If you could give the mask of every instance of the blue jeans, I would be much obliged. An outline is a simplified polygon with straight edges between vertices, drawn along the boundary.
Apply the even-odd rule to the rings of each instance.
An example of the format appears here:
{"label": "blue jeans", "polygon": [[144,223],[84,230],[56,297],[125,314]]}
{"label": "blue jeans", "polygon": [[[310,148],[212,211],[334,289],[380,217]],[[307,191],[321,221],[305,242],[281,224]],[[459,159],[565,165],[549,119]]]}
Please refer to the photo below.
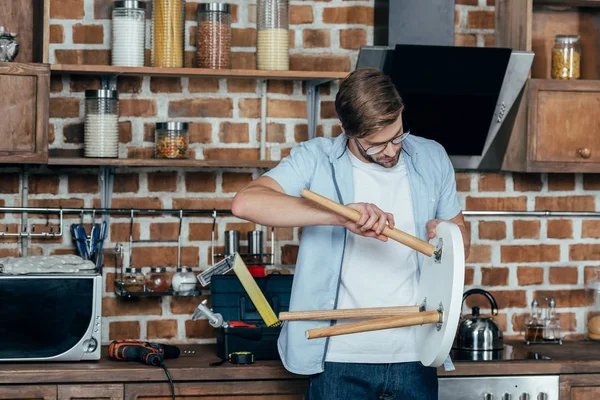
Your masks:
{"label": "blue jeans", "polygon": [[322,373],[311,376],[306,400],[408,400],[412,399],[425,400],[438,400],[438,392],[437,369],[432,367],[424,367],[419,362],[384,364],[367,364],[337,363],[327,362]]}

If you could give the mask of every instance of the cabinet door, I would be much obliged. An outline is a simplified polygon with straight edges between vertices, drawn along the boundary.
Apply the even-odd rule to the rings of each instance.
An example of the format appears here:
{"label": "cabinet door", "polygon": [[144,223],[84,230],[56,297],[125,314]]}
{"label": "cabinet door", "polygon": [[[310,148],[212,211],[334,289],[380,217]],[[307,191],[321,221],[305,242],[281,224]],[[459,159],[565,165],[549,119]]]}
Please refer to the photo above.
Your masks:
{"label": "cabinet door", "polygon": [[0,400],[57,400],[57,389],[55,385],[39,385],[34,384],[30,385],[0,385]]}
{"label": "cabinet door", "polygon": [[58,400],[123,400],[124,386],[120,384],[97,384],[93,385],[58,385]]}
{"label": "cabinet door", "polygon": [[[275,381],[270,381],[231,381],[200,383],[185,383],[175,384],[175,392],[177,400],[257,400],[261,399],[276,400],[303,400],[308,381],[301,380]],[[169,383],[159,384],[131,384],[125,386],[125,400],[171,400],[171,394]]]}
{"label": "cabinet door", "polygon": [[575,387],[571,389],[571,395],[570,400],[595,400],[600,399],[600,387]]}
{"label": "cabinet door", "polygon": [[547,171],[560,172],[583,172],[600,171],[600,81],[575,81],[537,80],[533,79],[530,83],[528,118],[529,122],[528,131],[528,170],[543,172]]}
{"label": "cabinet door", "polygon": [[560,400],[595,400],[600,399],[600,374],[577,374],[575,375],[560,375]]}
{"label": "cabinet door", "polygon": [[48,156],[48,130],[49,120],[48,116],[49,90],[49,65],[39,64],[0,63],[0,107],[1,113],[0,122],[0,163],[46,163]]}

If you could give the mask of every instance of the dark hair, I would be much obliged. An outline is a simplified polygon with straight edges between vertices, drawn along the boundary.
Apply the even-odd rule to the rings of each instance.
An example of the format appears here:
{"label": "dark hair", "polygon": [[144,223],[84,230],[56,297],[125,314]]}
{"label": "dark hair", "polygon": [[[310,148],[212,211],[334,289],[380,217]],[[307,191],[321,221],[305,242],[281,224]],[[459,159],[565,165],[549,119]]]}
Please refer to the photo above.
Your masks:
{"label": "dark hair", "polygon": [[356,69],[343,81],[336,96],[335,105],[338,117],[347,136],[355,138],[361,138],[373,134],[395,122],[404,108],[402,100],[391,79],[378,70],[373,68]]}

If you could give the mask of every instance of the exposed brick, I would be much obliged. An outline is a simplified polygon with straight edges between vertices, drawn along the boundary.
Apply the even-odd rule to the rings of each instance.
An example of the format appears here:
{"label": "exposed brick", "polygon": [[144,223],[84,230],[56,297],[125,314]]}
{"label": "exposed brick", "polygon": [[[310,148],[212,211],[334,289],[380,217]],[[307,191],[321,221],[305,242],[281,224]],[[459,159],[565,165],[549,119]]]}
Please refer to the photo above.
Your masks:
{"label": "exposed brick", "polygon": [[290,70],[311,71],[350,71],[351,64],[349,56],[345,55],[321,55],[299,54],[290,54]]}
{"label": "exposed brick", "polygon": [[321,29],[305,29],[302,31],[303,41],[303,48],[321,48],[330,47],[331,45],[330,31]]}
{"label": "exposed brick", "polygon": [[252,173],[236,173],[224,172],[222,177],[223,181],[223,192],[228,193],[236,193],[249,184],[252,180]]}
{"label": "exposed brick", "polygon": [[284,94],[289,95],[293,94],[293,81],[277,80],[269,80],[267,83],[267,92],[269,93]]}
{"label": "exposed brick", "polygon": [[600,244],[574,244],[569,246],[569,260],[574,261],[600,260]]}
{"label": "exposed brick", "polygon": [[59,64],[72,64],[95,65],[109,65],[110,57],[110,50],[104,50],[78,49],[77,50],[57,49],[55,52],[55,62]]}
{"label": "exposed brick", "polygon": [[220,124],[218,136],[221,143],[249,143],[249,128],[247,123],[240,123],[224,122]]}
{"label": "exposed brick", "polygon": [[141,198],[136,198],[133,197],[129,198],[112,198],[112,207],[117,208],[139,208],[158,209],[163,208],[163,204],[160,198],[153,197]]}
{"label": "exposed brick", "polygon": [[185,172],[185,190],[188,192],[216,192],[216,173],[212,172]]}
{"label": "exposed brick", "polygon": [[158,223],[150,223],[150,240],[177,240],[179,229],[179,222],[160,222]]}
{"label": "exposed brick", "polygon": [[133,137],[132,134],[132,130],[131,121],[122,121],[118,123],[119,129],[119,142],[122,143],[127,143],[131,142]]}
{"label": "exposed brick", "polygon": [[84,123],[76,123],[74,124],[65,124],[63,127],[63,139],[64,143],[84,143]]}
{"label": "exposed brick", "polygon": [[293,236],[294,228],[275,228],[275,232],[274,233],[277,240],[293,240]]}
{"label": "exposed brick", "polygon": [[465,270],[464,285],[466,286],[470,286],[474,284],[474,268],[472,267],[466,267]]}
{"label": "exposed brick", "polygon": [[259,160],[259,149],[251,148],[211,148],[213,149],[203,148],[204,160]]}
{"label": "exposed brick", "polygon": [[460,33],[454,35],[454,45],[457,46],[468,46],[473,47],[477,46],[477,36],[474,34],[460,34]]}
{"label": "exposed brick", "polygon": [[[254,79],[228,79],[227,82],[227,91],[230,93],[256,93],[257,89],[257,81]],[[269,84],[274,81],[269,81],[268,86]]]}
{"label": "exposed brick", "polygon": [[49,43],[56,44],[63,43],[64,41],[64,29],[63,25],[50,25],[49,30]]}
{"label": "exposed brick", "polygon": [[530,285],[537,285],[543,283],[543,268],[537,267],[525,267],[519,266],[517,269],[517,277],[519,286]]}
{"label": "exposed brick", "polygon": [[91,25],[75,24],[72,28],[72,38],[74,44],[103,44],[104,40],[104,33],[102,25]]}
{"label": "exposed brick", "polygon": [[289,9],[289,22],[291,25],[306,24],[312,24],[314,20],[313,13],[313,7],[310,5],[291,5]]}
{"label": "exposed brick", "polygon": [[98,176],[94,174],[73,174],[68,176],[68,193],[90,193],[94,194],[99,192]]}
{"label": "exposed brick", "polygon": [[497,240],[501,240],[506,238],[506,226],[505,222],[501,221],[479,221],[478,225],[479,231],[479,239]]}
{"label": "exposed brick", "polygon": [[583,221],[582,222],[582,230],[581,237],[584,238],[600,238],[600,220],[585,220]]}
{"label": "exposed brick", "polygon": [[233,117],[233,103],[231,98],[217,98],[203,99],[187,99],[170,101],[168,113],[170,117],[192,117],[196,118],[201,117]]}
{"label": "exposed brick", "polygon": [[294,138],[297,143],[302,142],[308,140],[308,127],[305,123],[300,125],[296,125],[294,128]]}
{"label": "exposed brick", "polygon": [[190,123],[188,129],[189,137],[191,143],[212,143],[212,124],[208,123]]}
{"label": "exposed brick", "polygon": [[304,119],[307,118],[307,112],[306,105],[305,101],[293,100],[285,100],[267,99],[267,116],[274,118],[300,118]]}
{"label": "exposed brick", "polygon": [[[194,241],[204,241],[211,240],[212,227],[213,227],[212,223],[190,223],[189,228],[189,240]],[[215,239],[217,239],[219,231],[215,230]]]}
{"label": "exposed brick", "polygon": [[587,266],[585,267],[584,268],[584,283],[586,283],[590,281],[591,280],[600,278],[600,267],[594,266]]}
{"label": "exposed brick", "polygon": [[515,239],[535,239],[539,238],[540,234],[540,220],[525,221],[527,220],[517,220],[513,222],[513,235]]}
{"label": "exposed brick", "polygon": [[547,220],[547,237],[550,238],[560,239],[573,238],[573,226],[571,220]]}
{"label": "exposed brick", "polygon": [[150,81],[150,88],[153,93],[181,93],[182,91],[181,78],[165,77],[152,77]]}
{"label": "exposed brick", "polygon": [[260,108],[261,106],[260,99],[248,98],[250,99],[240,99],[238,104],[240,117],[245,118],[260,118]]}
{"label": "exposed brick", "polygon": [[586,190],[600,190],[600,174],[583,174],[583,188]]}
{"label": "exposed brick", "polygon": [[120,99],[119,103],[120,109],[120,116],[123,117],[127,116],[132,117],[152,117],[157,115],[157,110],[156,101],[152,99]]}
{"label": "exposed brick", "polygon": [[478,190],[481,192],[502,192],[506,190],[506,177],[502,174],[487,173],[479,175],[478,186]]}
{"label": "exposed brick", "polygon": [[120,94],[138,94],[142,92],[143,77],[129,76],[119,76],[117,84],[117,89]]}
{"label": "exposed brick", "polygon": [[110,222],[110,238],[113,243],[128,241],[130,234],[131,229],[131,235],[134,240],[140,239],[140,224],[135,221],[132,228],[130,223],[120,223]]}
{"label": "exposed brick", "polygon": [[232,52],[231,55],[231,65],[233,69],[256,69],[256,52]]}
{"label": "exposed brick", "polygon": [[20,181],[20,175],[17,173],[2,173],[0,188],[0,194],[15,194],[19,193]]}
{"label": "exposed brick", "polygon": [[[527,307],[527,303],[526,292],[523,290],[500,290],[498,291],[489,291],[496,301],[499,309],[503,310],[507,308],[522,308]],[[483,295],[472,295],[467,298],[465,302],[468,307],[478,306],[482,309],[489,309],[490,307],[489,301]]]}
{"label": "exposed brick", "polygon": [[53,144],[55,140],[55,127],[53,123],[49,123],[48,136],[48,142],[49,144]]}
{"label": "exposed brick", "polygon": [[136,339],[140,339],[140,325],[138,321],[114,321],[109,323],[109,340],[117,340]]}
{"label": "exposed brick", "polygon": [[551,267],[549,270],[549,282],[552,284],[576,284],[578,281],[578,267]]}
{"label": "exposed brick", "polygon": [[494,29],[495,25],[495,13],[492,11],[485,11],[473,10],[468,12],[467,19],[467,27],[470,29]]}
{"label": "exposed brick", "polygon": [[172,314],[185,314],[189,315],[193,314],[199,303],[201,303],[204,299],[208,300],[208,307],[211,307],[210,302],[210,296],[190,297],[179,297],[172,297],[170,303],[170,310]]}
{"label": "exposed brick", "polygon": [[60,179],[58,175],[49,175],[33,174],[29,176],[29,182],[28,180],[29,192],[31,194],[57,194],[59,189],[59,185]]}
{"label": "exposed brick", "polygon": [[256,29],[252,28],[233,28],[231,34],[231,47],[256,47]]}
{"label": "exposed brick", "polygon": [[215,93],[219,91],[219,84],[218,79],[214,78],[210,78],[190,77],[188,84],[188,89],[190,93]]}
{"label": "exposed brick", "polygon": [[496,45],[496,39],[495,35],[491,34],[487,34],[489,35],[484,35],[484,47],[495,47]]}
{"label": "exposed brick", "polygon": [[[272,143],[286,143],[286,128],[284,124],[276,123],[268,123],[267,126],[266,138],[267,142]],[[260,127],[258,131],[260,134]]]}
{"label": "exposed brick", "polygon": [[467,173],[456,173],[456,185],[457,191],[462,192],[469,192],[471,189],[471,175]]}
{"label": "exposed brick", "polygon": [[29,202],[29,207],[49,207],[54,208],[58,207],[67,208],[81,208],[84,206],[84,202],[82,199],[72,198],[66,199],[31,199]]}
{"label": "exposed brick", "polygon": [[139,190],[139,175],[134,173],[125,173],[123,174],[115,174],[114,178],[113,189],[113,193],[137,193]]}
{"label": "exposed brick", "polygon": [[542,187],[542,182],[540,174],[522,174],[514,173],[513,178],[514,190],[519,192],[536,191],[541,191]]}
{"label": "exposed brick", "polygon": [[177,190],[177,172],[152,172],[147,174],[147,178],[148,190],[152,192],[173,192]]}
{"label": "exposed brick", "polygon": [[465,5],[476,6],[479,4],[479,0],[455,0],[455,4],[458,5]]}
{"label": "exposed brick", "polygon": [[322,119],[337,119],[337,113],[335,107],[335,102],[331,101],[322,101],[321,104],[321,109],[320,114]]}
{"label": "exposed brick", "polygon": [[79,117],[80,101],[78,98],[64,98],[61,97],[57,98],[50,98],[49,103],[49,114],[50,118],[75,118]]}
{"label": "exposed brick", "polygon": [[177,336],[177,320],[152,320],[147,322],[147,339],[171,339]]}
{"label": "exposed brick", "polygon": [[[175,267],[177,264],[177,246],[163,247],[140,247],[142,246],[132,248],[132,267]],[[198,265],[199,258],[198,249],[199,248],[188,246],[181,248],[181,265]]]}
{"label": "exposed brick", "polygon": [[589,304],[586,297],[585,289],[575,289],[571,290],[557,290],[553,291],[543,290],[535,291],[533,296],[536,298],[541,298],[546,297],[555,299],[557,308],[574,307],[581,307]]}
{"label": "exposed brick", "polygon": [[570,191],[575,189],[575,176],[572,174],[560,174],[552,173],[548,175],[548,190],[553,191]]}
{"label": "exposed brick", "polygon": [[555,262],[560,260],[560,245],[503,245],[501,248],[501,262],[505,263],[526,262]]}
{"label": "exposed brick", "polygon": [[491,246],[487,245],[479,245],[475,244],[470,246],[470,252],[469,256],[466,261],[468,263],[487,263],[491,261]]}
{"label": "exposed brick", "polygon": [[357,50],[363,46],[367,46],[367,34],[366,30],[362,29],[341,29],[339,33],[339,37],[340,47],[344,49],[348,49]]}
{"label": "exposed brick", "polygon": [[553,211],[595,211],[595,201],[594,196],[565,196],[561,197],[536,197],[535,202],[535,210],[540,211],[550,210]]}
{"label": "exposed brick", "polygon": [[103,316],[124,316],[147,315],[162,315],[161,298],[141,298],[137,301],[126,301],[113,297],[104,297],[102,300],[102,312]]}
{"label": "exposed brick", "polygon": [[466,197],[466,210],[483,210],[514,211],[525,211],[527,207],[527,199],[525,196],[518,197],[484,198]]}
{"label": "exposed brick", "polygon": [[58,75],[51,75],[50,80],[50,92],[53,93],[61,92],[63,89],[62,76]]}
{"label": "exposed brick", "polygon": [[295,265],[298,254],[299,246],[295,245],[285,245],[281,247],[281,263],[284,264]]}
{"label": "exposed brick", "polygon": [[353,6],[349,7],[323,8],[322,21],[327,24],[336,24],[347,25],[352,24],[373,25],[374,17],[373,8],[364,6]]}
{"label": "exposed brick", "polygon": [[185,327],[186,337],[189,339],[206,339],[215,337],[215,331],[213,327],[209,325],[208,320],[204,319],[201,319],[196,321],[190,320],[185,320]]}
{"label": "exposed brick", "polygon": [[485,286],[504,286],[508,285],[509,269],[505,267],[482,267],[481,270],[482,276],[481,280],[481,284]]}
{"label": "exposed brick", "polygon": [[176,198],[172,200],[173,208],[190,209],[219,209],[223,210],[227,209],[231,209],[232,198]]}
{"label": "exposed brick", "polygon": [[82,19],[84,16],[84,0],[54,0],[50,2],[50,19]]}

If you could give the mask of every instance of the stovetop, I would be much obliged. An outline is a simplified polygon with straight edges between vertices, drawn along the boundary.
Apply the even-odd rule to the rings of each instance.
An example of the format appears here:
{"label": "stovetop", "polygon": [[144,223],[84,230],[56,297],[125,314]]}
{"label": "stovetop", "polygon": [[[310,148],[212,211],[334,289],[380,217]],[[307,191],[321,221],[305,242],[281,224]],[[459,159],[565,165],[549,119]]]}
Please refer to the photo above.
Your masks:
{"label": "stovetop", "polygon": [[551,357],[535,352],[530,351],[525,348],[516,348],[510,345],[504,345],[503,350],[481,351],[471,351],[452,349],[450,354],[453,361],[473,361],[477,362],[484,361],[506,361],[547,360],[551,360]]}

